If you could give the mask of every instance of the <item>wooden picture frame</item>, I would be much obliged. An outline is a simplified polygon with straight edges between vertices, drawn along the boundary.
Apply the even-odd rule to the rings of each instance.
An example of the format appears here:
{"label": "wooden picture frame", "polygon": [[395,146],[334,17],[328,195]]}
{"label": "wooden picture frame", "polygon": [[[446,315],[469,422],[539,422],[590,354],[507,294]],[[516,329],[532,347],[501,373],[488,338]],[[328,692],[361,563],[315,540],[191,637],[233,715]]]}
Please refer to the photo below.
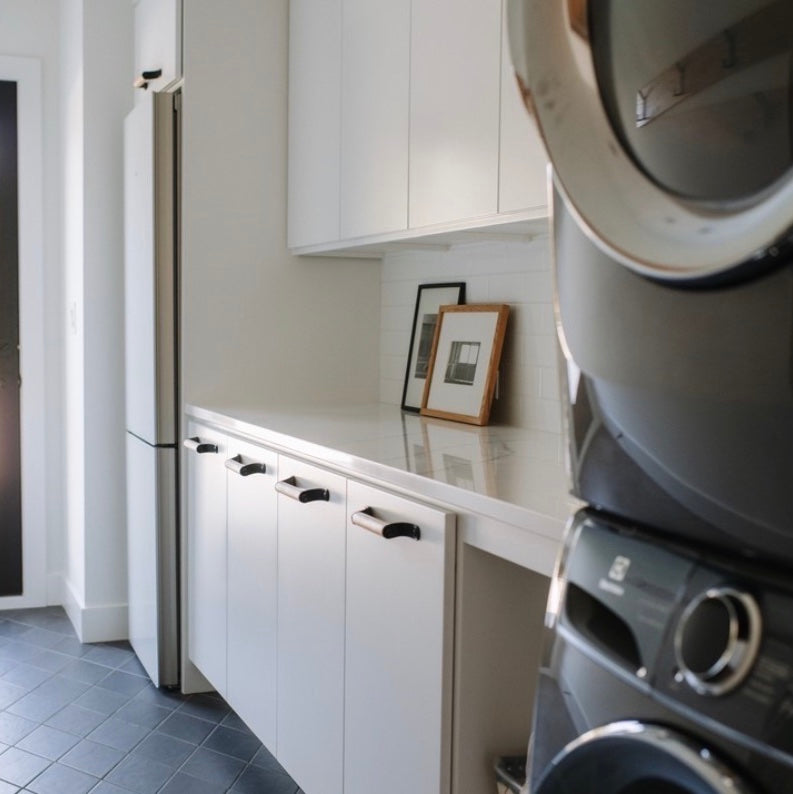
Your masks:
{"label": "wooden picture frame", "polygon": [[492,403],[509,312],[509,304],[476,304],[460,306],[441,306],[429,364],[429,373],[422,401],[421,414],[477,425],[487,425]]}
{"label": "wooden picture frame", "polygon": [[432,348],[439,309],[444,304],[463,304],[465,300],[465,282],[452,283],[423,284],[418,287],[401,404],[403,410],[419,413],[421,407]]}

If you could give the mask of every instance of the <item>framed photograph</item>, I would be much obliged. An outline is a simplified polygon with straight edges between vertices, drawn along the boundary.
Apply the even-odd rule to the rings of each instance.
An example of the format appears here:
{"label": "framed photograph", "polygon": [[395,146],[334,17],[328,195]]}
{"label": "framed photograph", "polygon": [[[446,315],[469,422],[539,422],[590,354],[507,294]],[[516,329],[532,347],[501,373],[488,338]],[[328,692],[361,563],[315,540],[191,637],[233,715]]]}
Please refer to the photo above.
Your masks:
{"label": "framed photograph", "polygon": [[455,283],[429,284],[419,285],[417,295],[401,406],[403,410],[419,412],[425,387],[430,358],[439,309],[443,305],[455,305],[465,303],[465,282]]}
{"label": "framed photograph", "polygon": [[429,364],[429,371],[420,414],[480,425],[487,424],[493,397],[509,312],[508,304],[478,304],[463,306],[442,306],[439,310],[438,323]]}

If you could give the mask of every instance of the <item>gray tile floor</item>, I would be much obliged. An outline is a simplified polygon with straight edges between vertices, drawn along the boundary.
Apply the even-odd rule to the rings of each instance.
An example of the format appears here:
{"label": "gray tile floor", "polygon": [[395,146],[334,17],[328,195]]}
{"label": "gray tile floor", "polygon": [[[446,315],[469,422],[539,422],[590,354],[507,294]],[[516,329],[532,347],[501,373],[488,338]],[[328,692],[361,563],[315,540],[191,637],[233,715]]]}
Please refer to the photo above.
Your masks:
{"label": "gray tile floor", "polygon": [[220,794],[302,794],[295,783],[220,697],[215,694],[184,696],[153,687],[128,643],[80,644],[64,611],[59,607],[0,612],[0,794],[131,794]]}

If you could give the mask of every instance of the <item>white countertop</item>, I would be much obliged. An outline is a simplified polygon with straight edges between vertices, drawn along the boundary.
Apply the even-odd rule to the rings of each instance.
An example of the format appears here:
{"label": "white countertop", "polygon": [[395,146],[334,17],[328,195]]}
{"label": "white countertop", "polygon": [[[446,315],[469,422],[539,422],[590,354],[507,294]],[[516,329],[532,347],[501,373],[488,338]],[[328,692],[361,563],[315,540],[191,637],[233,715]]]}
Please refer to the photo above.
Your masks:
{"label": "white countertop", "polygon": [[224,406],[187,406],[187,415],[261,442],[280,450],[333,467],[347,474],[403,489],[429,500],[441,502],[559,541],[568,517],[578,505],[568,493],[567,477],[563,463],[563,437],[557,434],[497,425],[479,427],[402,412],[398,406],[383,404],[270,407]]}

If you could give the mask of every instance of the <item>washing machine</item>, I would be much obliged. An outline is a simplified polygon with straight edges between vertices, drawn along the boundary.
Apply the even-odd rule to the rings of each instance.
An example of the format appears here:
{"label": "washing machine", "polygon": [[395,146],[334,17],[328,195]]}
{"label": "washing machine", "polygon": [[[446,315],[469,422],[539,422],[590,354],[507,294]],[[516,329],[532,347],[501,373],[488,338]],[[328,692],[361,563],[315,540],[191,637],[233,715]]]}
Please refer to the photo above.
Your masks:
{"label": "washing machine", "polygon": [[539,684],[537,718],[530,756],[531,794],[776,794],[793,790],[793,590],[789,574],[728,555],[716,556],[710,548],[677,543],[585,509],[572,522],[551,588],[547,626],[550,636]]}
{"label": "washing machine", "polygon": [[782,0],[511,0],[508,22],[517,75],[540,128],[552,164],[556,295],[573,492],[585,502],[615,516],[746,556],[793,563],[793,123],[793,1]]}

